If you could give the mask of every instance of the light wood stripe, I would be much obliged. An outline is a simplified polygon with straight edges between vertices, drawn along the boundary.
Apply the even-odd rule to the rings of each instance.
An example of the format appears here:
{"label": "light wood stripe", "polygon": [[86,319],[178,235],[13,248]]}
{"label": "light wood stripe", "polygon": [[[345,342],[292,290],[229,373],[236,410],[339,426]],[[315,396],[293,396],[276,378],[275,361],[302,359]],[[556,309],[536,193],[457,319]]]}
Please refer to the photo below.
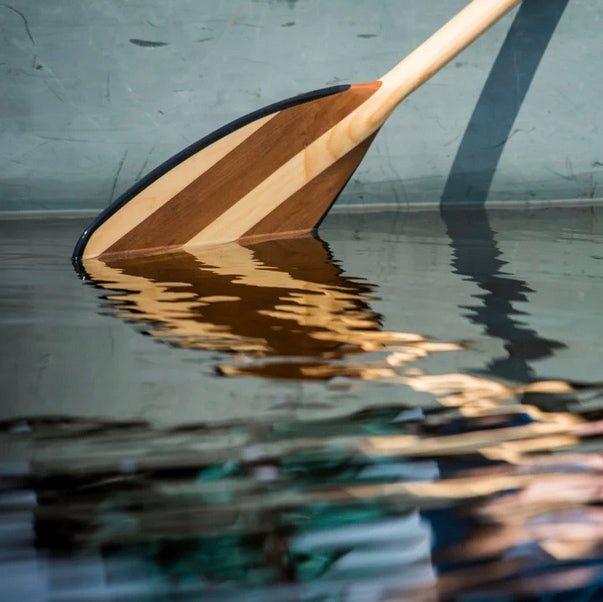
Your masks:
{"label": "light wood stripe", "polygon": [[164,205],[182,190],[273,118],[278,114],[275,113],[259,119],[242,127],[231,134],[220,139],[178,164],[131,199],[92,234],[85,249],[85,257],[92,257],[100,255],[141,222]]}
{"label": "light wood stripe", "polygon": [[232,241],[237,240],[268,216],[290,197],[302,189],[305,185],[379,129],[381,122],[370,123],[373,106],[380,106],[380,100],[371,101],[380,94],[378,92],[345,118],[274,172],[235,204],[216,218],[205,228],[187,242],[184,247]]}
{"label": "light wood stripe", "polygon": [[[274,175],[285,162],[302,162],[296,168],[301,169],[301,175],[307,174],[304,184],[318,174],[304,160],[300,153],[372,96],[381,84],[377,83],[352,86],[347,91],[301,104],[282,111],[260,128],[188,186],[108,248],[106,253],[126,253],[133,250],[162,249],[181,247],[194,240],[198,233],[208,228],[213,240],[224,241],[223,237],[212,234],[215,230],[214,223],[219,224],[218,229],[222,228],[223,216],[253,191],[261,190],[263,183],[273,181]],[[249,221],[245,220],[243,233],[265,215],[260,215],[249,226]],[[276,197],[284,201],[279,191]],[[262,199],[260,205],[264,204],[267,199]]]}
{"label": "light wood stripe", "polygon": [[341,158],[278,206],[270,213],[242,235],[243,239],[254,237],[281,235],[297,235],[308,231],[316,226],[335,200],[337,196],[366,153],[377,133],[377,131],[363,142]]}

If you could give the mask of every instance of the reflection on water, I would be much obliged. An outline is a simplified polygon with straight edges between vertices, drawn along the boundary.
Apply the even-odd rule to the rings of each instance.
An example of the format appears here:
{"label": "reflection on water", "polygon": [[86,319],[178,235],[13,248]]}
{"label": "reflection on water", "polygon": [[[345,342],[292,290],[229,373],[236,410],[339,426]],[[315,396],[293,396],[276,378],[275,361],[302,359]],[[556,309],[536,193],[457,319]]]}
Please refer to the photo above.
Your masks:
{"label": "reflection on water", "polygon": [[[559,341],[541,335],[532,324],[538,287],[513,273],[485,213],[451,213],[444,216],[450,265],[459,283],[472,283],[472,299],[450,307],[497,345],[492,353],[475,354],[472,341],[444,340],[412,331],[413,317],[393,320],[401,329],[386,329],[385,287],[348,275],[324,243],[311,237],[216,248],[143,259],[86,262],[87,275],[100,290],[102,311],[127,322],[134,338],[140,329],[159,342],[165,356],[183,348],[198,354],[211,349],[223,381],[265,382],[267,390],[278,379],[345,388],[349,383],[388,384],[388,400],[336,415],[252,415],[218,421],[210,417],[166,427],[140,418],[124,420],[55,415],[23,416],[18,412],[1,422],[0,579],[6,600],[68,600],[381,601],[492,600],[527,599],[581,601],[602,599],[603,383],[541,375],[537,362],[572,349],[559,327]],[[428,395],[432,402],[418,408],[408,393]],[[410,247],[405,242],[391,246],[400,253]]]}
{"label": "reflection on water", "polygon": [[477,305],[460,308],[470,310],[466,316],[471,322],[483,325],[486,334],[503,340],[507,356],[489,361],[484,370],[496,376],[523,382],[533,380],[534,372],[527,361],[544,358],[565,347],[563,343],[543,338],[525,324],[526,311],[517,309],[517,305],[528,301],[530,293],[534,292],[527,283],[504,272],[505,261],[496,241],[496,234],[491,227],[486,210],[482,208],[463,212],[463,219],[459,219],[455,209],[444,205],[441,212],[453,250],[452,268],[454,272],[475,282],[482,292],[474,297],[480,301]]}
{"label": "reflection on water", "polygon": [[[235,243],[191,251],[144,258],[88,260],[84,263],[87,274],[99,287],[122,292],[106,296],[116,316],[146,324],[145,332],[165,342],[181,347],[238,352],[234,362],[221,364],[218,368],[222,374],[301,379],[327,379],[339,376],[371,380],[396,376],[393,368],[437,351],[458,350],[460,345],[428,341],[421,334],[383,331],[380,326],[381,316],[369,308],[370,296],[374,286],[367,281],[346,277],[332,259],[325,243],[311,236],[276,240],[243,245]],[[384,361],[340,362],[350,355],[378,351],[389,351]]]}
{"label": "reflection on water", "polygon": [[[459,427],[459,416],[446,410],[425,415],[395,406],[329,421],[262,424],[189,425],[160,431],[146,424],[61,420],[16,421],[4,424],[2,440],[8,450],[33,453],[31,466],[14,467],[8,481],[10,494],[3,504],[4,531],[12,535],[12,553],[31,541],[53,558],[76,557],[83,563],[102,562],[104,595],[113,596],[127,586],[137,595],[170,592],[220,599],[246,599],[244,587],[252,587],[253,599],[332,599],[333,594],[350,600],[443,599],[459,592],[526,592],[537,586],[538,593],[592,584],[598,578],[603,516],[600,511],[603,460],[597,446],[603,425],[568,414],[539,414],[535,407],[516,405],[464,417],[461,433],[448,434]],[[57,599],[88,599],[90,582],[70,592],[74,582],[58,582]],[[36,568],[38,578],[53,583],[54,568],[43,563]],[[15,554],[8,566],[27,566]]]}

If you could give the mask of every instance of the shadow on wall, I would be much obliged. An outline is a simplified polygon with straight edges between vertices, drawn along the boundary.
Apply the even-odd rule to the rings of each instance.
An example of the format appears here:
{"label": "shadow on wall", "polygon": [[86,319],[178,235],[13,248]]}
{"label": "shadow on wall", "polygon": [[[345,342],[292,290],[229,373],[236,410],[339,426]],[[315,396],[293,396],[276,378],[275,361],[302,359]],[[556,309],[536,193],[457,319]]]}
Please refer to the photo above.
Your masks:
{"label": "shadow on wall", "polygon": [[[483,325],[485,332],[502,340],[507,357],[493,359],[485,368],[486,373],[521,382],[529,382],[536,376],[528,362],[550,356],[563,346],[560,342],[543,338],[518,317],[527,314],[526,305],[532,289],[525,281],[509,277],[503,268],[506,264],[487,215],[486,202],[490,187],[506,142],[542,58],[569,0],[524,0],[497,57],[474,110],[460,145],[440,201],[441,216],[446,225],[453,254],[452,267],[454,272],[475,282],[481,291],[476,296],[481,303],[461,309],[469,310],[466,316],[471,322]],[[460,220],[455,207],[470,204],[473,209]],[[518,303],[524,304],[522,311],[513,305]]]}
{"label": "shadow on wall", "polygon": [[570,0],[524,0],[497,57],[474,110],[458,150],[441,197],[441,206],[460,204],[483,205],[486,201],[489,190],[501,156],[525,97],[548,45],[567,5]]}

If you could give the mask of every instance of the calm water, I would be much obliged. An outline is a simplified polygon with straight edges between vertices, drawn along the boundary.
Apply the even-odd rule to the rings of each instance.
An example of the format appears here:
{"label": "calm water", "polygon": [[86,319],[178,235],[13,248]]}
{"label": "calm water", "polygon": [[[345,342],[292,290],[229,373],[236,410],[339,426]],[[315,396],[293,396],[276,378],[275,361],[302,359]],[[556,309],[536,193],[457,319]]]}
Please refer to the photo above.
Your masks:
{"label": "calm water", "polygon": [[84,221],[0,221],[0,600],[103,600],[330,601],[541,600],[603,600],[603,445],[603,227],[599,209],[543,209],[536,211],[371,214],[328,217],[320,237],[220,247],[141,260],[87,261],[78,277],[68,260]]}

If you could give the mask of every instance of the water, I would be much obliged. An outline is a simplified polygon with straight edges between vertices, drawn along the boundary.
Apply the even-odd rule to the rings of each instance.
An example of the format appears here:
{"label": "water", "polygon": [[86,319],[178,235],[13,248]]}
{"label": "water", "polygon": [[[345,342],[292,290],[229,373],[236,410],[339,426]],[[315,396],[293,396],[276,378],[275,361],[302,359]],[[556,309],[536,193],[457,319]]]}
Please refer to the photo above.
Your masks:
{"label": "water", "polygon": [[70,249],[85,224],[79,220],[0,221],[1,286],[0,291],[0,600],[256,600],[261,601],[602,600],[602,373],[603,228],[596,208],[523,211],[330,215],[320,237],[220,247],[141,260],[88,261],[79,280],[69,264]]}

